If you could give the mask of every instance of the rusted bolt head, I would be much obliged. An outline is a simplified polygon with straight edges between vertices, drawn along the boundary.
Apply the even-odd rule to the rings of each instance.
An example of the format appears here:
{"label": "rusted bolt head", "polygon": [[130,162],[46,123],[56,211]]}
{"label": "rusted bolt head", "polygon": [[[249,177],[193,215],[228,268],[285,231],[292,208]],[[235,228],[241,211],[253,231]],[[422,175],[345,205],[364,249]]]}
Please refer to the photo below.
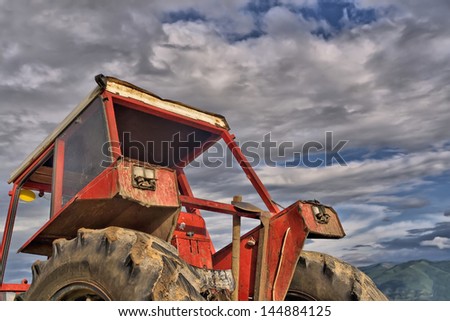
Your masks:
{"label": "rusted bolt head", "polygon": [[252,237],[247,241],[247,245],[251,247],[255,246],[256,242],[256,240]]}
{"label": "rusted bolt head", "polygon": [[242,195],[236,195],[234,196],[233,197],[233,202],[242,202]]}

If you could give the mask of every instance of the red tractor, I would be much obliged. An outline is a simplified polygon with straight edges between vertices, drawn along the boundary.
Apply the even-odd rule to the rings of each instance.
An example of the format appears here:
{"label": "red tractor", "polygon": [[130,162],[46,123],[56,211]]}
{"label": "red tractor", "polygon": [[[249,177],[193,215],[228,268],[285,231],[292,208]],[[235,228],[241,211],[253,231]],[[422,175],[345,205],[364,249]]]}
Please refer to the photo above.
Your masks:
{"label": "red tractor", "polygon": [[[280,210],[238,146],[223,116],[206,112],[177,102],[163,99],[145,90],[115,78],[99,75],[95,78],[98,85],[90,94],[22,164],[11,176],[10,203],[0,250],[0,292],[16,292],[16,299],[29,300],[311,300],[384,300],[384,296],[367,276],[355,268],[328,255],[302,251],[306,238],[340,238],[345,235],[337,214],[332,208],[315,201],[297,201],[285,209]],[[200,155],[221,140],[227,146],[267,208],[262,210],[236,196],[228,203],[198,198],[194,196],[183,169]],[[25,281],[20,284],[4,283],[5,269],[20,197],[34,197],[31,191],[51,196],[50,218],[17,251],[46,256],[47,260],[35,262],[32,266],[32,283]],[[232,216],[232,242],[216,252],[200,211],[214,212]],[[241,234],[241,217],[258,220],[258,226],[246,233]]]}

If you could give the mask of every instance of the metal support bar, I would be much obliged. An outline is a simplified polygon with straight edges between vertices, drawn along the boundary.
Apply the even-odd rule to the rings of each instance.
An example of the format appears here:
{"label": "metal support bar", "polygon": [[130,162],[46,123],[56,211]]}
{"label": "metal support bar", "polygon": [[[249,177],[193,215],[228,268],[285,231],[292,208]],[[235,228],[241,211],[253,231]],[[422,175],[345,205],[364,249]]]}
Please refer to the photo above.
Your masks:
{"label": "metal support bar", "polygon": [[0,293],[3,292],[24,292],[28,290],[30,286],[30,284],[27,284],[24,283],[20,284],[1,284],[0,287]]}
{"label": "metal support bar", "polygon": [[[232,241],[232,272],[235,284],[235,288],[232,294],[232,301],[239,301],[239,287],[240,281],[239,283],[240,261],[240,245],[241,223],[241,218],[237,215],[233,215]],[[234,202],[242,202],[242,196],[235,196],[233,199]]]}
{"label": "metal support bar", "polygon": [[110,148],[114,161],[118,159],[118,158],[122,156],[120,145],[120,138],[118,132],[117,124],[116,120],[112,95],[108,91],[104,91],[101,96],[103,101],[107,123],[108,130],[111,144]]}
{"label": "metal support bar", "polygon": [[240,149],[238,145],[234,140],[234,136],[233,136],[227,131],[222,132],[222,137],[239,164],[258,193],[267,207],[270,212],[274,213],[278,213],[279,211],[278,207],[272,202],[272,198],[252,167],[245,156]]}
{"label": "metal support bar", "polygon": [[233,205],[229,204],[191,197],[184,195],[179,195],[180,200],[182,205],[186,207],[189,207],[201,209],[209,211],[227,214],[236,215],[249,218],[253,218],[255,219],[259,218],[259,213],[248,212],[238,211]]}
{"label": "metal support bar", "polygon": [[53,217],[62,207],[63,198],[62,195],[63,186],[64,168],[64,164],[65,142],[63,139],[59,139],[56,141],[56,145],[54,157],[54,167],[53,172],[54,178],[54,183],[52,196],[51,217]]}
{"label": "metal support bar", "polygon": [[233,215],[233,225],[232,248],[232,272],[235,284],[235,288],[232,294],[232,300],[237,301],[239,300],[239,281],[240,259],[240,240],[241,222],[241,218],[237,215]]}
{"label": "metal support bar", "polygon": [[18,201],[19,189],[18,185],[14,184],[11,194],[9,207],[8,214],[5,225],[0,251],[0,285],[2,285],[4,277],[8,255],[10,247],[12,235],[16,214],[16,209]]}
{"label": "metal support bar", "polygon": [[[187,180],[187,178],[185,174],[183,169],[179,166],[176,170],[178,183],[180,190],[181,194],[190,197],[194,197],[193,193]],[[187,212],[197,214],[195,215],[200,215],[200,212],[198,208],[196,208],[186,207]]]}
{"label": "metal support bar", "polygon": [[54,147],[54,144],[51,144],[38,158],[34,160],[32,164],[19,176],[14,180],[13,185],[12,191],[10,193],[11,197],[6,221],[1,245],[0,246],[0,286],[2,286],[4,278],[5,271],[8,254],[10,247],[14,224],[16,216],[17,206],[19,199],[19,195],[20,189],[22,185],[31,172],[33,172],[44,160],[48,156],[50,152]]}
{"label": "metal support bar", "polygon": [[268,241],[269,235],[270,217],[270,213],[266,212],[263,212],[260,219],[261,219],[262,228],[261,228],[259,237],[258,254],[255,277],[255,289],[254,300],[261,301],[267,300],[265,293],[267,282],[268,274],[267,257]]}

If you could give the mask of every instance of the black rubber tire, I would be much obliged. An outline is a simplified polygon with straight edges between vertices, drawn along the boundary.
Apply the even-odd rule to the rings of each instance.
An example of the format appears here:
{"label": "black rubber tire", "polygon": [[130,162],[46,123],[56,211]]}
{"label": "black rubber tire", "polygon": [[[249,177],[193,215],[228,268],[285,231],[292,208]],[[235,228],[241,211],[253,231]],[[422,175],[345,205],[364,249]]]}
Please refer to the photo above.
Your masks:
{"label": "black rubber tire", "polygon": [[33,282],[29,289],[21,298],[25,300],[119,300],[123,301],[142,300],[204,300],[200,293],[199,283],[200,277],[196,270],[179,258],[176,249],[169,244],[157,238],[141,232],[115,227],[110,227],[100,230],[80,229],[76,238],[72,240],[59,239],[53,242],[53,253],[50,259],[44,262],[38,261],[34,263],[32,268]]}
{"label": "black rubber tire", "polygon": [[371,279],[364,273],[355,267],[351,265],[326,254],[315,252],[303,251],[297,265],[290,287],[286,296],[285,300],[306,300],[329,301],[385,301],[389,299],[379,290]]}

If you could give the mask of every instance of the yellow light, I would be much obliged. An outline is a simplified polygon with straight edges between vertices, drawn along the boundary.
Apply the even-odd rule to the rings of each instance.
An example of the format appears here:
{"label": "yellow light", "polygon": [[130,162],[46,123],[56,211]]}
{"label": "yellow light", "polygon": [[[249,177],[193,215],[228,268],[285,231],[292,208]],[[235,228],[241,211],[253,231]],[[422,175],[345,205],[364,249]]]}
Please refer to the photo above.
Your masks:
{"label": "yellow light", "polygon": [[19,194],[20,201],[21,200],[25,202],[31,202],[35,200],[36,196],[36,195],[33,191],[24,189],[22,189]]}

